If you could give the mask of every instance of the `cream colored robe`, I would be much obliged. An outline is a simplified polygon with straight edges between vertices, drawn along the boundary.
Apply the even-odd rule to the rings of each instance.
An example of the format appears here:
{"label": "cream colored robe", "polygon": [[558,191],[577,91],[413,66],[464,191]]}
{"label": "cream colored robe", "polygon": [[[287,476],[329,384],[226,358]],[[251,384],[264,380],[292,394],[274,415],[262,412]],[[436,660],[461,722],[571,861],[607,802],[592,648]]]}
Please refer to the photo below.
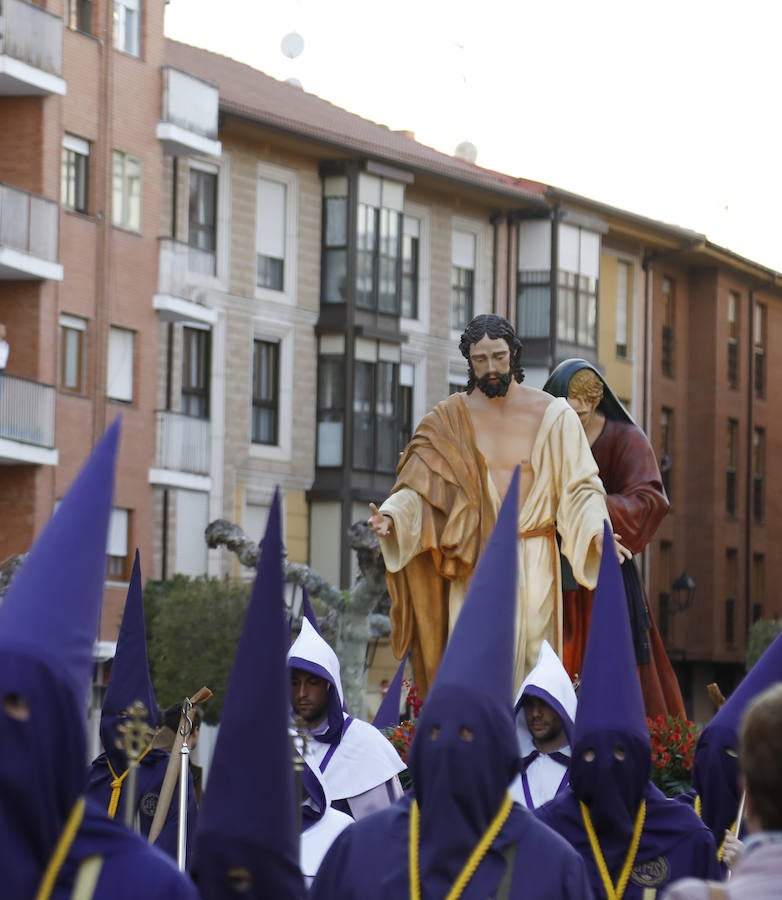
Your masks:
{"label": "cream colored robe", "polygon": [[[530,463],[533,474],[531,489],[519,513],[517,638],[513,696],[536,661],[543,638],[562,654],[562,606],[559,560],[552,527],[555,523],[578,583],[594,588],[600,560],[592,542],[609,518],[598,470],[579,419],[565,399],[555,397],[545,411],[532,448]],[[436,478],[445,479],[448,502],[443,504],[443,492],[438,493],[441,508],[434,513],[441,546],[431,552],[434,567],[446,570],[448,633],[459,613],[478,554],[455,547],[453,528],[444,541],[452,514],[459,519],[458,530],[466,534],[464,542],[481,553],[501,503],[484,458],[477,448],[469,412],[460,394],[453,394],[425,417],[400,463],[398,484],[380,510],[393,518],[392,535],[380,540],[393,604],[413,604],[415,623],[401,640],[392,638],[395,652],[400,656],[412,643],[414,670],[416,665],[416,643],[429,636],[416,634],[427,621],[427,598],[399,584],[401,571],[425,549],[421,544],[422,525],[426,531],[427,501],[417,490],[405,485],[405,472],[434,462]],[[426,672],[416,672],[416,681],[425,683],[424,693],[433,674],[429,665]],[[404,611],[392,606],[392,621],[396,625]],[[465,525],[471,518],[483,515],[492,521]],[[467,475],[449,471],[449,458],[457,470],[466,468]],[[465,477],[478,478],[482,484],[464,485]],[[465,572],[464,559],[475,555],[469,572]],[[476,502],[476,490],[490,494]],[[444,560],[460,559],[447,570]],[[422,479],[414,474],[410,480],[419,485]],[[523,537],[526,532],[541,532],[535,536]]]}

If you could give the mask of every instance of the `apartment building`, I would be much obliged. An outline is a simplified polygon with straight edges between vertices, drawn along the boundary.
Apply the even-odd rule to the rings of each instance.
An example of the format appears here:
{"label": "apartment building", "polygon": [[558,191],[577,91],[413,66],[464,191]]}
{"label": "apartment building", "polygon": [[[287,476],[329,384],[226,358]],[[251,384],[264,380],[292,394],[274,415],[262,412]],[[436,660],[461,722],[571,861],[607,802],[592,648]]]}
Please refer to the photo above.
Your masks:
{"label": "apartment building", "polygon": [[149,481],[156,462],[157,357],[160,316],[152,302],[156,297],[164,155],[221,151],[207,133],[217,129],[217,92],[163,66],[163,0],[61,0],[37,3],[3,0],[0,51],[0,316],[11,348],[0,395],[1,502],[0,539],[3,558],[27,550],[107,424],[121,414],[123,431],[107,556],[107,584],[101,638],[115,641],[135,547],[140,548],[144,575],[153,576],[154,493]]}
{"label": "apartment building", "polygon": [[775,364],[770,354],[782,330],[780,275],[709,243],[704,236],[443,154],[230,59],[163,39],[163,0],[4,0],[0,90],[0,312],[12,349],[0,390],[0,543],[3,558],[28,548],[107,422],[122,413],[124,432],[110,542],[102,639],[115,639],[132,551],[140,547],[145,577],[177,573],[246,577],[231,553],[206,549],[202,531],[211,519],[227,518],[259,538],[275,486],[283,489],[287,554],[345,589],[356,581],[355,563],[346,532],[392,486],[397,457],[418,420],[436,402],[464,385],[465,364],[456,347],[463,324],[474,314],[493,311],[512,319],[522,336],[528,383],[539,387],[560,359],[578,355],[597,363],[653,441],[673,506],[641,563],[652,606],[693,710],[700,709],[700,683],[717,679],[727,691],[740,673],[746,627],[754,618],[782,615],[767,587],[782,573],[771,549],[780,529],[779,425],[773,413]]}

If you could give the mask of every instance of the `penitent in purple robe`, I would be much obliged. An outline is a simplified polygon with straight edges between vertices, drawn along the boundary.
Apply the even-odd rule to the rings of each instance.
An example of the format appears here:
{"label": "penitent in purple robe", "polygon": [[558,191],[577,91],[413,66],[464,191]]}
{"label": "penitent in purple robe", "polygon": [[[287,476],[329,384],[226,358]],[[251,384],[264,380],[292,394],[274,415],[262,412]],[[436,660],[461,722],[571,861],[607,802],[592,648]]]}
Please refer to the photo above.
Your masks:
{"label": "penitent in purple robe", "polygon": [[[322,864],[311,890],[311,900],[357,900],[369,897],[385,900],[409,896],[408,837],[410,798],[405,797],[393,806],[349,826],[335,841]],[[462,894],[463,900],[482,900],[494,896],[502,880],[507,857],[502,854],[510,847],[515,848],[509,898],[561,899],[587,900],[592,897],[582,862],[559,836],[536,821],[532,814],[515,804],[511,814]],[[424,885],[423,896],[429,896]]]}
{"label": "penitent in purple robe", "polygon": [[[140,832],[145,840],[148,836],[157,805],[158,797],[169,761],[169,752],[154,747],[139,763],[136,785],[136,807]],[[112,792],[111,785],[113,777],[109,768],[107,757],[104,752],[94,760],[89,769],[88,778],[87,796],[107,812]],[[176,859],[178,838],[178,791],[177,787],[160,834],[154,846]],[[197,809],[192,779],[188,772],[187,849],[191,848],[195,832]],[[116,820],[124,822],[127,783],[123,788],[116,814]]]}
{"label": "penitent in purple robe", "polygon": [[[415,801],[420,809],[418,874],[423,898],[445,897],[496,818],[518,769],[518,751],[511,702],[517,567],[516,534],[519,472],[517,467],[473,580],[418,722],[409,757]],[[581,858],[563,839],[534,819],[533,815],[515,804],[460,895],[465,900],[481,900],[498,895],[539,900],[583,900],[592,896]],[[369,897],[387,900],[410,896],[409,837],[413,796],[404,797],[391,807],[348,826],[333,843],[321,866],[311,889],[311,900],[350,900]]]}
{"label": "penitent in purple robe", "polygon": [[[690,809],[680,802],[667,798],[649,781],[643,793],[646,803],[646,819],[635,861],[623,900],[643,900],[645,889],[659,892],[675,879],[689,876],[719,880],[720,876],[713,839],[709,830]],[[582,856],[586,862],[590,883],[595,897],[602,898],[606,896],[583,823],[577,799],[571,788],[535,812],[538,818],[561,834]],[[600,841],[612,879],[616,883],[624,863],[627,846],[626,840],[613,841],[610,835],[603,834]]]}
{"label": "penitent in purple robe", "polygon": [[115,820],[110,820],[98,806],[88,799],[83,821],[66,863],[61,870],[52,900],[64,900],[70,898],[78,867],[85,858],[98,854],[103,858],[94,896],[98,900],[105,898],[115,900],[136,900],[140,897],[165,900],[197,900],[199,894],[192,882],[178,870],[176,863],[166,854],[149,846],[145,840]]}

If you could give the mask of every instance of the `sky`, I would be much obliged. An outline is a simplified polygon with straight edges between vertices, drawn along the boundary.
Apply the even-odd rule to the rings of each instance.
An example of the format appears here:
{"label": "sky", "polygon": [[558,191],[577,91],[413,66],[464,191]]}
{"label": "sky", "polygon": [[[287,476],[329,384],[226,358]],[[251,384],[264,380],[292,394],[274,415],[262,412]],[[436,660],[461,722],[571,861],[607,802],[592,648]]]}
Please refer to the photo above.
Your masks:
{"label": "sky", "polygon": [[[782,4],[779,0],[555,0],[385,0],[171,0],[166,8],[166,36],[232,57],[283,81],[295,77],[305,90],[372,121],[414,133],[417,140],[450,155],[462,140],[476,145],[478,165],[541,182],[633,212],[706,234],[710,240],[774,270],[782,271],[780,113]],[[303,37],[303,51],[294,59],[283,54],[282,39],[292,32]]]}

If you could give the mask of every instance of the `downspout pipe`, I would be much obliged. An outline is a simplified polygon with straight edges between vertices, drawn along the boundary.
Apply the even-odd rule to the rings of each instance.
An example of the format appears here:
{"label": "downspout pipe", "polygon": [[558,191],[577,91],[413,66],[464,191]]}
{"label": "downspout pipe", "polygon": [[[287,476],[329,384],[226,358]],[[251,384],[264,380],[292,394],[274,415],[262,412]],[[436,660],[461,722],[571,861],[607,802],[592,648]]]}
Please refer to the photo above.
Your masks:
{"label": "downspout pipe", "polygon": [[744,615],[745,637],[748,641],[750,625],[752,582],[752,557],[753,499],[753,445],[754,423],[754,405],[753,401],[755,386],[754,355],[754,337],[753,333],[755,300],[755,288],[750,288],[748,295],[748,318],[747,339],[749,370],[747,381],[747,422],[746,437],[747,457],[745,477],[744,575]]}
{"label": "downspout pipe", "polygon": [[502,221],[502,217],[501,213],[495,213],[490,218],[490,223],[493,228],[492,261],[492,298],[491,309],[493,314],[498,314],[499,276],[499,253],[500,225]]}

